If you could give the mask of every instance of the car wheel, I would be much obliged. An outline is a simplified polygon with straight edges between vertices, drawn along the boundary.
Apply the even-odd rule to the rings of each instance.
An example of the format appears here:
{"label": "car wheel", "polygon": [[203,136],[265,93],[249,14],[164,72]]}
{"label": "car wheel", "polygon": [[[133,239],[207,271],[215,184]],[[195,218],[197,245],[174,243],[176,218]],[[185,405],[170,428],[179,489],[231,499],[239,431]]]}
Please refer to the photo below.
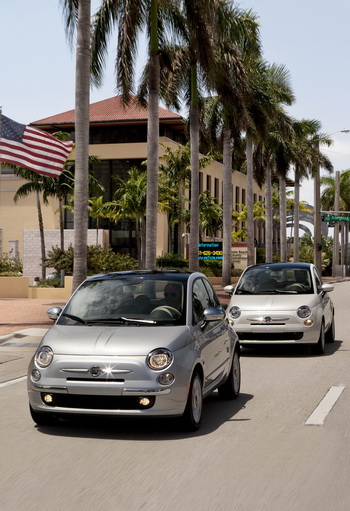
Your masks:
{"label": "car wheel", "polygon": [[187,431],[194,431],[198,429],[202,418],[203,398],[202,381],[198,373],[195,373],[192,379],[189,392],[186,406],[185,411],[182,417],[182,422],[183,428]]}
{"label": "car wheel", "polygon": [[39,412],[35,411],[30,405],[30,413],[33,420],[38,426],[50,426],[57,425],[58,420],[57,416],[51,413]]}
{"label": "car wheel", "polygon": [[237,398],[239,394],[240,388],[241,379],[240,362],[240,358],[239,353],[237,349],[235,349],[231,366],[230,372],[227,379],[218,389],[219,394],[222,399],[232,400]]}
{"label": "car wheel", "polygon": [[326,333],[326,337],[325,339],[327,343],[333,343],[335,339],[335,320],[334,315],[333,313],[331,325],[330,326]]}
{"label": "car wheel", "polygon": [[317,355],[321,355],[324,353],[325,347],[325,334],[324,325],[322,322],[320,333],[318,342],[314,345],[312,345],[311,350],[313,354]]}

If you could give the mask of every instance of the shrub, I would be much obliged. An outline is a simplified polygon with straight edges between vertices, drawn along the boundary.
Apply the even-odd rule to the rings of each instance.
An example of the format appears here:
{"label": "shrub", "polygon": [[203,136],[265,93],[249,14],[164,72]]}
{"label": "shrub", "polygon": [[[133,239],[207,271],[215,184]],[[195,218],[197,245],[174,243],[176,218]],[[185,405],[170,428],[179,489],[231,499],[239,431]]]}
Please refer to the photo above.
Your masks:
{"label": "shrub", "polygon": [[188,269],[189,263],[188,259],[179,258],[177,254],[173,254],[169,253],[157,258],[156,260],[156,264],[158,268],[171,269]]}
{"label": "shrub", "polygon": [[[138,269],[138,261],[128,255],[124,255],[116,253],[115,254],[111,248],[104,249],[99,245],[87,246],[87,271],[89,275],[100,273],[106,273],[116,271],[124,271]],[[58,246],[49,251],[45,262],[45,266],[54,268],[58,274],[62,270],[64,270],[66,274],[73,274],[74,248],[70,245],[67,250],[61,250]]]}
{"label": "shrub", "polygon": [[0,275],[3,276],[21,276],[22,270],[23,270],[22,261],[19,260],[7,254],[4,254],[2,258],[0,260]]}

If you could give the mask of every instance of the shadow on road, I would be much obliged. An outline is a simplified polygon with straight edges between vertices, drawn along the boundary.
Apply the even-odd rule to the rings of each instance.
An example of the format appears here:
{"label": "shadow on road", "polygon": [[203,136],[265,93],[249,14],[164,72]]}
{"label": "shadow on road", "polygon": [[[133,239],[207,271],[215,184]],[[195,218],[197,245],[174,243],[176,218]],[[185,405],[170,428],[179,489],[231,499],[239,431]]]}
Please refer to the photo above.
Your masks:
{"label": "shadow on road", "polygon": [[310,346],[296,345],[263,345],[247,347],[241,347],[241,357],[248,357],[271,358],[287,358],[319,357],[330,356],[341,349],[342,341],[337,341],[337,340],[332,343],[326,343],[324,355],[314,355],[311,351]]}
{"label": "shadow on road", "polygon": [[247,402],[254,397],[249,394],[240,394],[236,400],[230,401],[221,400],[217,391],[204,400],[202,423],[198,431],[191,433],[181,431],[179,420],[175,418],[170,419],[158,418],[137,418],[91,417],[83,417],[70,420],[60,420],[57,426],[36,426],[38,432],[46,435],[68,437],[146,441],[172,440],[203,436],[211,433],[227,422],[232,421],[249,420],[249,418],[236,419],[235,415],[245,407]]}

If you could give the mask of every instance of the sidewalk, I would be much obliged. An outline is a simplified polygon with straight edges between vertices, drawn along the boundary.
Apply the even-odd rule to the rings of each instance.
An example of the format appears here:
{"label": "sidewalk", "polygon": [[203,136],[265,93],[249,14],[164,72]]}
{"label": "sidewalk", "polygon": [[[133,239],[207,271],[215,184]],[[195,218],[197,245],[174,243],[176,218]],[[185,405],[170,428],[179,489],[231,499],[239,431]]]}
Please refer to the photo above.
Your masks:
{"label": "sidewalk", "polygon": [[47,311],[50,307],[58,306],[63,307],[66,302],[60,301],[33,299],[24,299],[9,298],[5,299],[0,299],[0,342],[2,336],[18,331],[35,328],[46,329],[53,325],[53,321],[48,318]]}

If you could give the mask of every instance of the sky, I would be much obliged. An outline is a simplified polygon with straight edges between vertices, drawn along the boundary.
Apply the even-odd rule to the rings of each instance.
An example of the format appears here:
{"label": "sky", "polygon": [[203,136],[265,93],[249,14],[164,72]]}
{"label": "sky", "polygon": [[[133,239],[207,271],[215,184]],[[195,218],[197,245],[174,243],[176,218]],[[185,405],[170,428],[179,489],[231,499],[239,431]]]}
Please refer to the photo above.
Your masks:
{"label": "sky", "polygon": [[[340,133],[343,129],[350,129],[350,107],[349,103],[350,83],[350,4],[349,0],[292,0],[242,0],[237,4],[243,9],[250,9],[258,16],[264,57],[270,63],[283,64],[289,71],[296,102],[286,110],[296,119],[318,119],[322,125],[322,132],[331,135],[334,142],[330,148],[321,147],[332,161],[335,171],[350,169],[350,134]],[[1,0],[0,5],[0,53],[2,72],[0,91],[0,103],[3,114],[18,122],[25,124],[59,113],[74,109],[75,83],[75,56],[66,39],[61,4],[59,0]],[[109,56],[102,88],[91,90],[90,101],[94,102],[106,99],[116,94],[114,74],[114,59],[116,44],[116,33],[109,45]],[[313,203],[313,185],[311,180],[302,182],[301,199]],[[140,70],[145,60],[144,49],[141,46],[138,65]],[[92,14],[96,9],[100,1],[92,0]]]}

